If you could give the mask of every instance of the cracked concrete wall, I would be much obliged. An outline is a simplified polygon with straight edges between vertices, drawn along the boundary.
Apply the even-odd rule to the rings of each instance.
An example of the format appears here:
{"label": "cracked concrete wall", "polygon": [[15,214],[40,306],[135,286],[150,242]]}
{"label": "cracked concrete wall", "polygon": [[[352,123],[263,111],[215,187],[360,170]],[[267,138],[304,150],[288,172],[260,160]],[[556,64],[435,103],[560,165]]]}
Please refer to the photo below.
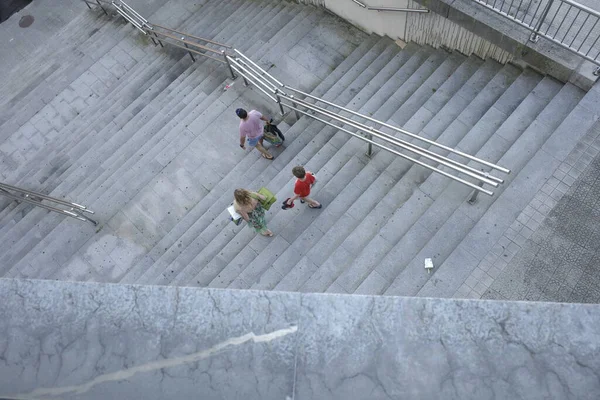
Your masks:
{"label": "cracked concrete wall", "polygon": [[600,391],[600,305],[512,302],[228,290],[159,286],[122,285],[0,279],[0,398],[7,399],[180,399],[196,398],[225,399],[396,399],[401,398],[490,399],[595,398]]}

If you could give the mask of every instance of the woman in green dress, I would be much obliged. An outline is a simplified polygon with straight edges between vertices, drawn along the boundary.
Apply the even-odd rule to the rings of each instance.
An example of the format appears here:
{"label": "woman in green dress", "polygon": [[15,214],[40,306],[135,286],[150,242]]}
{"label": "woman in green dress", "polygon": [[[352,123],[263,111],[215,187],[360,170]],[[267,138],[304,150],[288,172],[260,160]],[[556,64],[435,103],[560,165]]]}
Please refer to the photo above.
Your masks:
{"label": "woman in green dress", "polygon": [[255,231],[265,236],[273,236],[273,233],[266,227],[265,210],[262,206],[259,200],[265,200],[266,198],[261,194],[243,189],[236,189],[234,192],[234,208],[242,217],[246,222],[255,229]]}

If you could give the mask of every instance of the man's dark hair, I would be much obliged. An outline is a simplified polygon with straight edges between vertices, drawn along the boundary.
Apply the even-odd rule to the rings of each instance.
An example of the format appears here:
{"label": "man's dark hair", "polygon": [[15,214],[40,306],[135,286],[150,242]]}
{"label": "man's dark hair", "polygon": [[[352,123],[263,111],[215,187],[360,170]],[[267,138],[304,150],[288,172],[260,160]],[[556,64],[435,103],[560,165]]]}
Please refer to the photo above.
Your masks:
{"label": "man's dark hair", "polygon": [[241,108],[237,108],[239,109],[236,109],[236,114],[239,118],[244,119],[248,116],[247,111]]}

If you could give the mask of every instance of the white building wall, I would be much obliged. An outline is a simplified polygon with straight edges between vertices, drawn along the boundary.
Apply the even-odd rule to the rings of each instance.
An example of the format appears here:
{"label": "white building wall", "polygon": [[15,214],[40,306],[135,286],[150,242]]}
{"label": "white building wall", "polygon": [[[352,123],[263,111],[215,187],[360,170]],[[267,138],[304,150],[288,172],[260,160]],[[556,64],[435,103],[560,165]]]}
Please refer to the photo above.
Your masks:
{"label": "white building wall", "polygon": [[[443,46],[450,49],[459,51],[464,54],[469,55],[474,54],[482,58],[491,58],[502,63],[510,62],[513,58],[510,53],[468,31],[457,24],[435,13],[380,12],[368,10],[359,6],[351,0],[296,0],[299,2],[324,7],[351,23],[369,33],[374,33],[407,42],[411,41],[423,45],[429,45],[436,48]],[[411,0],[359,0],[372,7],[424,8],[421,5]]]}

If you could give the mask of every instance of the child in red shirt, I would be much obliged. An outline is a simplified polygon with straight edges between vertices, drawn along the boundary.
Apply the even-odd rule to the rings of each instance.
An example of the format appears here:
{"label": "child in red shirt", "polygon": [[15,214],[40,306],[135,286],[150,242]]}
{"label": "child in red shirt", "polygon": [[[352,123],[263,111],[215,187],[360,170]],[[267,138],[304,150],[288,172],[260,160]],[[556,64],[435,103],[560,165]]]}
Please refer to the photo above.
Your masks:
{"label": "child in red shirt", "polygon": [[294,192],[294,196],[287,201],[290,206],[295,200],[299,198],[303,201],[308,203],[308,207],[318,209],[322,207],[320,203],[314,200],[309,198],[310,192],[312,186],[316,180],[312,173],[308,172],[301,166],[297,166],[292,169],[293,174],[297,179],[295,185]]}

